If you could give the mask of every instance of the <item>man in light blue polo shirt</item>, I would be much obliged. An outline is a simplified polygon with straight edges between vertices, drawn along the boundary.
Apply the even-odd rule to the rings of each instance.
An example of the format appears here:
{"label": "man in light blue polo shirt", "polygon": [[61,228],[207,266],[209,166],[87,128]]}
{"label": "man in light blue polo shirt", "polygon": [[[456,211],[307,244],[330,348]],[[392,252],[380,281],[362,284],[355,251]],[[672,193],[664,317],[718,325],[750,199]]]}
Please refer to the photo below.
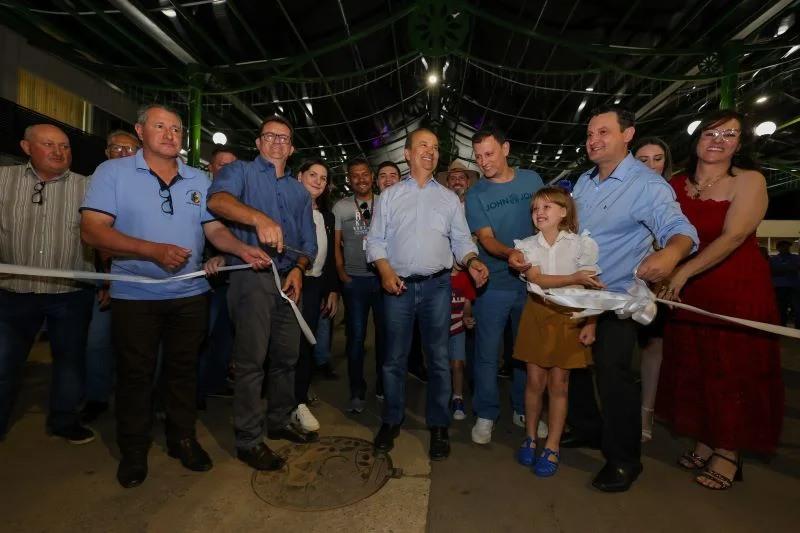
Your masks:
{"label": "man in light blue polo shirt", "polygon": [[[178,158],[182,137],[182,123],[176,112],[164,106],[150,105],[140,111],[135,127],[143,147],[135,156],[103,162],[95,171],[81,209],[81,236],[85,243],[112,256],[111,273],[163,279],[200,270],[205,237],[219,250],[234,254],[257,267],[266,267],[270,257],[259,248],[242,243],[206,210],[206,198],[209,180],[201,171],[187,166]],[[207,330],[209,285],[203,276],[190,279],[154,284],[114,281],[111,286],[112,334],[117,363],[117,385],[116,400],[117,440],[122,455],[116,478],[126,489],[141,484],[147,476],[147,454],[151,441],[152,411],[152,388],[159,346],[163,346],[167,449],[171,457],[179,458],[184,467],[198,472],[212,468],[211,459],[198,443],[195,437],[197,356]]]}
{"label": "man in light blue polo shirt", "polygon": [[374,441],[375,449],[386,452],[391,449],[404,418],[405,396],[405,383],[414,319],[418,319],[423,347],[428,358],[428,376],[426,410],[426,422],[431,433],[429,455],[432,460],[444,460],[450,453],[448,429],[451,417],[449,405],[451,386],[448,346],[449,342],[451,293],[450,274],[454,259],[466,269],[479,288],[488,278],[488,268],[477,258],[477,250],[471,239],[460,202],[456,194],[435,180],[433,174],[438,162],[438,138],[430,130],[421,128],[407,136],[404,154],[410,169],[410,176],[385,190],[380,197],[367,238],[367,260],[374,263],[379,273],[383,289],[389,294],[383,298],[386,321],[386,353],[383,370],[385,400],[381,427]]}
{"label": "man in light blue polo shirt", "polygon": [[[597,166],[580,177],[573,191],[582,232],[587,229],[599,247],[600,280],[612,291],[624,292],[634,283],[634,273],[647,282],[658,282],[669,276],[679,261],[697,249],[698,238],[696,230],[682,213],[673,191],[663,178],[634,158],[627,149],[635,133],[633,113],[619,106],[605,106],[592,111],[588,125],[586,147],[588,157]],[[606,492],[626,491],[641,472],[641,392],[631,365],[637,338],[638,324],[631,319],[620,319],[608,311],[598,318],[596,340],[593,350],[594,368],[602,411],[598,411],[590,372],[573,371],[570,376],[569,421],[572,430],[562,438],[561,446],[599,445],[607,462],[592,482],[595,487]],[[653,252],[654,238],[661,250]]]}
{"label": "man in light blue polo shirt", "polygon": [[[475,350],[473,376],[475,387],[472,403],[478,418],[471,432],[473,442],[486,445],[491,441],[492,429],[500,411],[497,377],[498,365],[498,351],[506,324],[510,319],[513,336],[515,336],[526,298],[525,284],[520,281],[518,275],[529,267],[520,251],[513,247],[514,240],[527,238],[533,234],[533,225],[530,213],[531,198],[544,184],[536,171],[513,169],[506,162],[511,147],[499,129],[489,129],[476,132],[472,139],[476,162],[483,173],[483,178],[466,192],[466,214],[470,229],[477,237],[480,245],[480,256],[490,269],[490,280],[485,291],[479,294],[474,306],[475,328]],[[524,426],[524,405],[525,371],[521,365],[515,365],[513,372],[512,401],[514,422]]]}

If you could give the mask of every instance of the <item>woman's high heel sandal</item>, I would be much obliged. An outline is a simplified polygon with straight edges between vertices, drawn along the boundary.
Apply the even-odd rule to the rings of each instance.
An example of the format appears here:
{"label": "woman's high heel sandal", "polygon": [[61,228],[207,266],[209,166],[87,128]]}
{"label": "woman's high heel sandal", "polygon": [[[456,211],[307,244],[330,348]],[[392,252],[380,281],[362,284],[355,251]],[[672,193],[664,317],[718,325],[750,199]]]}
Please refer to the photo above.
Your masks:
{"label": "woman's high heel sandal", "polygon": [[644,443],[651,441],[653,437],[652,433],[654,422],[654,409],[651,408],[641,407],[642,415],[642,421],[641,442]]}
{"label": "woman's high heel sandal", "polygon": [[704,458],[692,451],[686,451],[678,458],[677,465],[686,470],[698,470],[704,468],[708,462],[710,458]]}
{"label": "woman's high heel sandal", "polygon": [[[711,454],[732,464],[736,465],[736,470],[732,479],[708,467],[695,477],[697,483],[710,490],[727,490],[732,486],[734,481],[743,481],[743,463],[741,453],[735,461],[728,457],[716,453]],[[704,483],[700,480],[706,480],[714,482],[718,486],[711,486]]]}

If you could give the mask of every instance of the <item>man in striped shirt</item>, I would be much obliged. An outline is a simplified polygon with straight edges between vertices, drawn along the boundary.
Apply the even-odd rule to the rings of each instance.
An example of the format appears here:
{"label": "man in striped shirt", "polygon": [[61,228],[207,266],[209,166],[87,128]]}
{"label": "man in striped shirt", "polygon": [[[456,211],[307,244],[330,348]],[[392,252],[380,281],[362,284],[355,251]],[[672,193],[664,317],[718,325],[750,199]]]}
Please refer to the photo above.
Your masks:
{"label": "man in striped shirt", "polygon": [[[29,352],[37,334],[46,319],[52,352],[52,379],[47,427],[51,434],[62,437],[74,444],[88,443],[95,438],[92,430],[80,424],[79,408],[84,392],[84,358],[88,326],[92,311],[93,287],[65,279],[4,275],[0,275],[0,441],[4,438],[8,429],[16,387]],[[27,127],[20,147],[31,158],[27,164],[0,168],[0,263],[44,268],[86,271],[93,270],[91,252],[81,244],[79,229],[79,210],[89,179],[69,170],[72,160],[69,139],[60,128],[45,123]]]}

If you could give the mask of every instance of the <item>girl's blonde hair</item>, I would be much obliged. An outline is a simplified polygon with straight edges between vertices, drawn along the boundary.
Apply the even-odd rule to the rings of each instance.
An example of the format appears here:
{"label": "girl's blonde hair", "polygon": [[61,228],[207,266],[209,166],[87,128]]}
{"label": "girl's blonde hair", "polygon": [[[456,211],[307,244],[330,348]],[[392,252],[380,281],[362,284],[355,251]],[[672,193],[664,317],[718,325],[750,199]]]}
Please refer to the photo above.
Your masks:
{"label": "girl's blonde hair", "polygon": [[538,190],[534,195],[531,202],[531,211],[533,208],[534,202],[538,199],[549,201],[566,209],[566,215],[559,224],[559,229],[568,231],[574,233],[578,232],[577,210],[574,201],[568,192],[561,188],[557,187],[545,187]]}

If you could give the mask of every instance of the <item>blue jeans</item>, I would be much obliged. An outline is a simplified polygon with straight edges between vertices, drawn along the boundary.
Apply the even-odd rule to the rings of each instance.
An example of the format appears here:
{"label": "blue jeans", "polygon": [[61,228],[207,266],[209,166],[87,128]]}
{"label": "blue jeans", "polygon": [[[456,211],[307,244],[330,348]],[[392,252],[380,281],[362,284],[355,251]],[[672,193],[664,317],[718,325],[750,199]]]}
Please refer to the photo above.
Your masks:
{"label": "blue jeans", "polygon": [[[473,308],[476,321],[474,367],[473,372],[474,384],[473,407],[478,417],[491,420],[497,420],[500,411],[499,394],[497,377],[499,352],[506,322],[510,317],[512,324],[512,330],[515,337],[526,298],[526,293],[521,291],[493,290],[489,289],[477,298]],[[524,413],[524,394],[526,375],[524,367],[515,362],[513,373],[512,396],[512,408],[519,413]]]}
{"label": "blue jeans", "polygon": [[385,398],[383,416],[383,423],[395,425],[400,424],[404,418],[406,377],[415,316],[419,322],[422,345],[428,360],[428,376],[426,406],[426,421],[429,427],[447,427],[450,423],[449,403],[451,392],[451,380],[448,351],[451,291],[450,276],[446,273],[435,278],[418,282],[406,282],[407,288],[400,296],[384,295],[384,305],[386,320],[386,355],[383,367],[383,378]]}
{"label": "blue jeans", "polygon": [[0,289],[0,437],[6,434],[9,425],[13,403],[24,365],[36,336],[46,318],[52,355],[52,376],[47,426],[52,431],[61,431],[79,422],[79,408],[84,396],[85,362],[87,331],[91,317],[93,290],[83,289],[74,292],[55,294],[14,293]]}
{"label": "blue jeans", "polygon": [[376,389],[378,393],[382,388],[381,371],[384,355],[384,317],[383,294],[379,276],[352,276],[350,282],[344,284],[342,292],[346,311],[346,349],[348,360],[348,370],[350,385],[350,397],[364,399],[367,387],[363,371],[365,355],[364,343],[366,336],[369,311],[372,309],[375,335],[376,373]]}
{"label": "blue jeans", "polygon": [[330,317],[321,317],[316,330],[315,335],[317,342],[314,348],[313,356],[316,366],[319,366],[329,362],[330,358],[331,336],[331,321]]}
{"label": "blue jeans", "polygon": [[115,371],[115,366],[111,334],[111,308],[100,309],[100,304],[95,296],[91,320],[89,327],[86,351],[86,400],[97,402],[108,402],[113,388]]}
{"label": "blue jeans", "polygon": [[228,285],[224,284],[213,289],[210,296],[209,319],[209,335],[200,354],[198,362],[198,372],[197,393],[198,399],[203,399],[209,394],[220,391],[225,387],[229,364],[233,350],[233,326],[230,320],[227,299]]}

